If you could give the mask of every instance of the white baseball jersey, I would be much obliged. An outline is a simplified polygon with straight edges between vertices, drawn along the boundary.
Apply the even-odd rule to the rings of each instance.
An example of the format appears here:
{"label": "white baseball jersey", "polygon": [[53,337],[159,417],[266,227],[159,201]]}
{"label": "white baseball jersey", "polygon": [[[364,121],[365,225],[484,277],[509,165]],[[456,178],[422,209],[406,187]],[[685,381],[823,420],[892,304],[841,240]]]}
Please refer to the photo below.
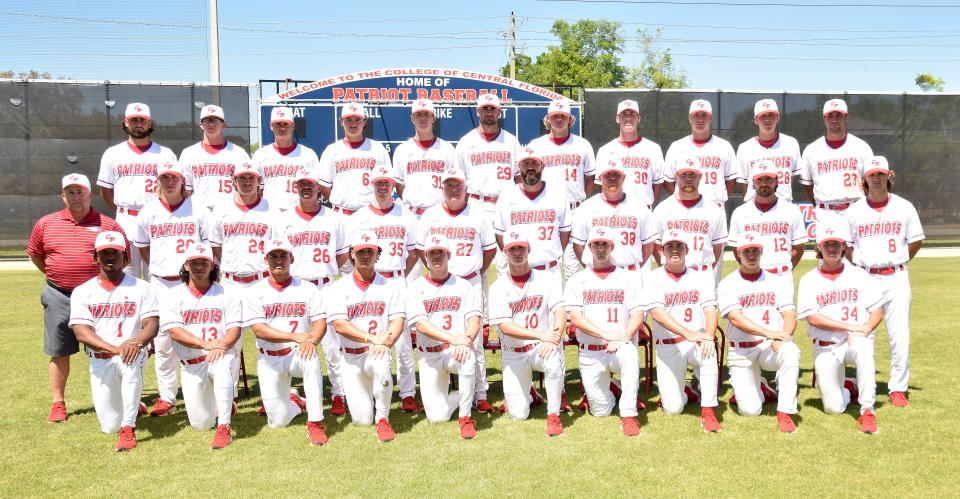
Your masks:
{"label": "white baseball jersey", "polygon": [[[625,143],[618,138],[607,143],[598,150],[596,158],[596,165],[601,166],[612,163],[617,164],[624,170],[626,177],[622,188],[628,195],[633,194],[639,196],[646,206],[652,207],[654,203],[654,185],[663,183],[665,179],[664,174],[664,160],[662,150],[657,143],[642,137],[635,142]],[[599,184],[600,180],[596,178],[595,182]]]}
{"label": "white baseball jersey", "polygon": [[559,261],[564,251],[560,239],[560,232],[570,232],[572,224],[566,192],[546,184],[541,191],[532,198],[517,184],[502,193],[496,205],[497,215],[494,220],[494,229],[497,235],[502,235],[509,230],[525,235],[530,244],[529,263],[533,266]]}
{"label": "white baseball jersey", "polygon": [[589,142],[580,136],[570,134],[562,142],[558,143],[549,134],[536,138],[527,145],[534,149],[543,160],[544,166],[542,177],[545,182],[557,189],[562,189],[566,192],[568,201],[573,202],[581,202],[586,199],[585,186],[585,176],[595,175],[596,163],[593,149]]}
{"label": "white baseball jersey", "polygon": [[213,222],[210,237],[210,246],[222,248],[221,271],[235,274],[248,275],[266,271],[266,264],[264,260],[264,250],[266,241],[281,237],[284,233],[273,225],[280,219],[278,213],[271,209],[270,203],[265,199],[261,199],[255,206],[248,206],[235,202],[219,204],[214,210],[212,216]]}
{"label": "white baseball jersey", "polygon": [[574,214],[570,239],[572,243],[585,246],[581,259],[589,266],[592,261],[592,254],[587,243],[590,229],[596,226],[606,227],[611,230],[615,243],[611,257],[614,265],[622,267],[639,264],[642,260],[642,245],[656,242],[659,237],[657,224],[645,203],[637,194],[626,194],[625,198],[617,203],[608,203],[601,193],[585,201]]}
{"label": "white baseball jersey", "polygon": [[211,210],[218,204],[230,202],[234,195],[233,172],[237,166],[251,160],[245,149],[230,142],[225,142],[221,148],[213,147],[199,142],[182,150],[180,157],[181,165],[186,175],[191,178],[194,199],[197,206],[205,207]]}
{"label": "white baseball jersey", "polygon": [[414,208],[425,209],[442,202],[441,174],[448,169],[459,169],[456,151],[450,143],[442,139],[437,138],[429,147],[425,147],[415,138],[411,138],[398,145],[393,155],[393,163],[398,181],[404,184],[404,201]]}
{"label": "white baseball jersey", "polygon": [[701,196],[695,203],[681,201],[674,195],[664,200],[655,208],[653,213],[660,233],[675,229],[687,235],[688,241],[693,246],[688,248],[686,262],[689,267],[712,266],[715,261],[713,245],[726,243],[728,236],[725,212],[713,203],[705,202],[705,197]]}
{"label": "white baseball jersey", "polygon": [[[726,318],[730,312],[738,310],[753,323],[767,329],[778,331],[783,330],[783,319],[781,312],[794,309],[793,298],[793,281],[761,270],[758,274],[746,276],[739,271],[732,272],[721,281],[718,288],[718,306],[721,317]],[[766,339],[742,331],[728,321],[726,332],[729,341],[740,342],[747,342]]]}
{"label": "white baseball jersey", "polygon": [[319,172],[319,161],[315,152],[311,148],[297,143],[290,152],[282,153],[275,143],[256,150],[251,161],[254,167],[260,172],[263,186],[263,197],[268,200],[275,209],[286,209],[297,204],[299,200],[296,188],[295,177],[298,171],[302,169],[314,172]]}
{"label": "white baseball jersey", "polygon": [[[665,266],[654,270],[644,279],[642,300],[647,311],[660,307],[680,324],[691,331],[705,332],[705,323],[704,308],[717,305],[712,274],[687,270],[680,276],[667,271]],[[654,319],[652,332],[655,339],[672,339],[678,337]]]}
{"label": "white baseball jersey", "polygon": [[891,193],[886,206],[874,208],[867,199],[863,198],[853,204],[845,213],[845,217],[849,224],[854,247],[853,260],[856,265],[868,268],[879,268],[905,264],[909,261],[908,244],[926,239],[916,210],[910,202],[900,196]]}
{"label": "white baseball jersey", "polygon": [[448,269],[451,273],[463,277],[479,271],[483,262],[483,252],[496,249],[497,245],[492,223],[479,204],[468,200],[467,204],[460,212],[451,212],[441,204],[428,209],[417,222],[416,247],[423,252],[427,237],[434,234],[442,234],[447,237],[451,245],[451,256],[448,263]]}
{"label": "white baseball jersey", "polygon": [[[798,318],[802,319],[818,313],[838,321],[861,325],[866,323],[870,313],[884,304],[881,292],[865,270],[852,265],[845,264],[838,274],[825,274],[818,268],[811,270],[800,279],[798,291]],[[807,334],[817,340],[833,342],[843,342],[847,340],[848,333],[823,330],[808,324]],[[871,332],[869,336],[872,339],[876,332]]]}
{"label": "white baseball jersey", "polygon": [[[241,300],[234,295],[227,294],[219,283],[214,282],[206,291],[202,292],[194,289],[183,283],[172,288],[165,294],[160,313],[160,332],[166,332],[173,328],[182,328],[202,341],[223,339],[229,329],[241,326]],[[206,350],[188,347],[178,342],[172,342],[180,359],[192,359],[206,355]]]}
{"label": "white baseball jersey", "polygon": [[666,154],[664,172],[667,181],[675,182],[676,163],[685,157],[692,156],[697,158],[702,172],[700,187],[700,193],[710,201],[723,204],[728,198],[725,182],[738,178],[740,169],[737,163],[737,158],[732,146],[729,142],[712,134],[710,138],[705,144],[699,144],[694,141],[691,136],[687,136],[672,143]]}
{"label": "white baseball jersey", "polygon": [[138,210],[147,205],[150,200],[154,199],[157,186],[157,173],[159,165],[168,161],[176,161],[176,156],[170,149],[153,142],[146,151],[142,151],[128,141],[109,147],[102,156],[96,185],[114,190],[114,203],[119,207]]}
{"label": "white baseball jersey", "polygon": [[838,203],[851,202],[863,197],[861,186],[865,165],[873,158],[873,152],[869,145],[860,138],[848,133],[844,143],[837,148],[831,147],[823,136],[807,146],[803,151],[801,159],[801,184],[813,186],[814,197],[818,203]]}
{"label": "white baseball jersey", "polygon": [[765,269],[779,269],[783,267],[792,268],[792,246],[806,243],[808,239],[802,213],[797,206],[785,200],[777,200],[770,209],[763,210],[753,201],[749,201],[736,208],[731,216],[728,243],[732,247],[736,248],[741,233],[745,231],[756,231],[762,236],[763,252],[761,258],[761,267]]}
{"label": "white baseball jersey", "polygon": [[774,143],[768,147],[761,143],[756,136],[740,144],[737,150],[737,159],[740,170],[738,181],[746,185],[744,201],[751,201],[755,196],[753,185],[751,178],[754,165],[761,160],[768,160],[772,162],[776,170],[778,187],[776,193],[779,198],[792,202],[792,177],[800,174],[800,148],[796,139],[788,135],[779,133]]}
{"label": "white baseball jersey", "polygon": [[370,205],[362,208],[355,212],[349,219],[350,229],[355,230],[368,229],[375,232],[382,251],[375,265],[376,271],[405,271],[408,254],[416,248],[416,217],[410,211],[405,209],[398,203],[394,203],[390,210],[385,211]]}
{"label": "white baseball jersey", "polygon": [[318,280],[325,277],[332,277],[339,274],[336,256],[349,252],[349,246],[346,239],[346,234],[342,224],[342,219],[326,207],[321,206],[319,211],[313,214],[306,213],[298,206],[287,212],[286,221],[285,236],[292,247],[294,259],[291,265],[291,274],[303,280]]}
{"label": "white baseball jersey", "polygon": [[74,289],[70,299],[71,312],[68,325],[89,325],[102,340],[114,346],[118,346],[140,333],[142,319],[159,316],[158,303],[154,288],[147,282],[125,274],[119,282],[112,282],[97,276]]}
{"label": "white baseball jersey", "polygon": [[[309,334],[314,322],[324,320],[327,316],[320,290],[312,283],[293,277],[284,284],[277,284],[271,277],[259,281],[250,287],[243,297],[243,325],[247,327],[257,324],[266,324],[274,328],[285,332],[305,335]],[[296,346],[297,342],[272,342],[257,338],[256,343],[258,348],[266,350],[277,350]]]}
{"label": "white baseball jersey", "polygon": [[[435,281],[428,275],[422,276],[407,287],[407,319],[412,328],[419,320],[426,320],[436,327],[453,335],[464,335],[466,330],[466,323],[469,318],[481,316],[481,298],[476,288],[467,281],[452,274],[442,282]],[[442,343],[423,335],[418,335],[417,342],[419,346],[434,347]]]}
{"label": "white baseball jersey", "polygon": [[[564,297],[567,312],[580,312],[595,325],[609,333],[620,333],[625,330],[631,314],[644,311],[641,284],[634,273],[614,267],[612,271],[599,272],[591,268],[581,270],[567,281]],[[580,344],[606,344],[604,340],[584,333],[578,329],[577,340]]]}
{"label": "white baseball jersey", "polygon": [[459,163],[466,176],[469,193],[485,196],[499,196],[501,192],[508,190],[515,185],[513,178],[519,174],[517,163],[520,146],[515,136],[502,128],[496,138],[488,140],[480,133],[479,129],[473,129],[460,139],[456,147]]}
{"label": "white baseball jersey", "polygon": [[[360,280],[355,272],[336,281],[332,286],[328,294],[328,321],[347,320],[360,330],[373,335],[379,336],[389,334],[389,321],[406,317],[403,280],[389,280],[378,274],[374,274],[374,280],[368,283]],[[370,345],[358,342],[341,335],[339,339],[341,347],[352,348],[361,348]]]}
{"label": "white baseball jersey", "polygon": [[351,210],[358,210],[373,200],[373,188],[370,181],[372,172],[376,167],[384,166],[388,169],[392,168],[389,154],[380,142],[366,138],[358,147],[354,147],[345,139],[339,140],[327,146],[321,155],[318,176],[321,185],[331,188],[330,201],[333,206]]}
{"label": "white baseball jersey", "polygon": [[159,199],[154,199],[137,215],[137,231],[133,238],[134,245],[138,248],[150,247],[150,256],[149,273],[158,276],[176,276],[183,265],[186,251],[197,243],[207,243],[211,229],[210,212],[204,208],[193,204],[193,196],[186,198],[174,209]]}
{"label": "white baseball jersey", "polygon": [[[538,331],[547,331],[552,327],[552,314],[560,307],[564,306],[561,278],[559,274],[546,271],[532,270],[526,277],[518,278],[506,273],[491,284],[489,295],[490,325],[499,325],[505,323],[513,323],[525,328]],[[539,343],[539,340],[522,340],[504,334],[500,337],[502,348],[518,348],[526,345]]]}

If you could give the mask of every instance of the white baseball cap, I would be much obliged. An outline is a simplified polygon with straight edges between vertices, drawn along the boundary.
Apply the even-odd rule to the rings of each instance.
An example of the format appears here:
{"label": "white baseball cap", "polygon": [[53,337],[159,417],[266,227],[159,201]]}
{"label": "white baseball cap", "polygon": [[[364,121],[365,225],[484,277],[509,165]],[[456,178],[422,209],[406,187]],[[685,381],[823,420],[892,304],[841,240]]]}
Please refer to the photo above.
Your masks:
{"label": "white baseball cap", "polygon": [[289,242],[286,238],[278,238],[266,242],[265,246],[264,255],[268,255],[275,251],[283,251],[292,254],[292,248]]}
{"label": "white baseball cap", "polygon": [[611,159],[604,164],[599,166],[597,173],[597,178],[600,179],[606,174],[610,172],[617,172],[621,174],[625,174],[625,171],[622,166],[621,162]]}
{"label": "white baseball cap", "polygon": [[761,234],[756,231],[749,230],[741,233],[738,237],[736,248],[739,250],[754,247],[762,248],[763,247]]}
{"label": "white baseball cap", "polygon": [[518,245],[522,245],[528,248],[531,246],[528,240],[524,235],[519,232],[515,231],[509,231],[504,233],[503,238],[503,252],[514,246]]}
{"label": "white baseball cap", "polygon": [[845,115],[848,114],[848,110],[846,102],[842,99],[832,99],[824,103],[823,109],[823,115],[825,116],[832,112],[840,112]]}
{"label": "white baseball cap", "polygon": [[700,175],[702,174],[698,159],[693,156],[686,156],[679,159],[675,164],[675,175],[678,176],[685,171],[691,171]]}
{"label": "white baseball cap", "polygon": [[771,99],[763,99],[758,101],[757,101],[754,107],[754,115],[757,116],[764,113],[773,112],[779,114],[778,106],[775,100]]}
{"label": "white baseball cap", "polygon": [[598,241],[604,241],[612,246],[616,245],[614,239],[609,229],[605,227],[595,226],[590,229],[587,243],[588,245]]}
{"label": "white baseball cap", "polygon": [[816,235],[816,242],[817,246],[826,241],[835,240],[845,244],[850,241],[849,227],[845,220],[837,215],[825,213],[818,209],[817,214]]}
{"label": "white baseball cap", "polygon": [[547,116],[559,113],[564,114],[571,116],[571,108],[569,104],[564,100],[555,100],[550,103],[548,109]]}
{"label": "white baseball cap", "polygon": [[292,109],[284,106],[279,106],[281,107],[276,107],[271,110],[270,124],[277,123],[294,123],[293,115],[294,116]]}
{"label": "white baseball cap", "polygon": [[250,162],[244,162],[238,166],[234,169],[233,178],[235,178],[242,174],[252,174],[260,178],[261,175],[258,169]]}
{"label": "white baseball cap", "polygon": [[517,164],[526,159],[535,159],[543,165],[544,161],[540,154],[533,148],[528,145],[521,150],[517,160]]}
{"label": "white baseball cap", "polygon": [[354,233],[351,238],[351,246],[354,251],[357,251],[361,249],[367,248],[380,249],[377,235],[374,231],[367,229],[362,229],[355,232]]}
{"label": "white baseball cap", "polygon": [[435,116],[436,116],[435,107],[433,102],[429,99],[422,98],[417,100],[413,102],[411,109],[411,114],[422,111],[428,112]]}
{"label": "white baseball cap", "polygon": [[76,173],[72,173],[67,175],[62,178],[62,189],[65,189],[69,186],[73,185],[77,185],[83,187],[88,191],[92,189],[88,177],[82,174]]}
{"label": "white baseball cap", "polygon": [[185,177],[181,166],[178,161],[165,161],[157,168],[157,177],[167,173],[176,175],[182,178]]}
{"label": "white baseball cap", "polygon": [[689,247],[688,239],[685,233],[675,229],[671,229],[666,231],[662,234],[661,239],[660,245],[665,247],[667,243],[677,241],[675,242],[680,242]]}
{"label": "white baseball cap", "polygon": [[392,169],[384,165],[374,167],[371,177],[370,182],[372,184],[380,180],[388,180],[396,185],[397,181],[393,172]]}
{"label": "white baseball cap", "polygon": [[354,102],[350,102],[341,107],[341,119],[349,117],[355,117],[366,118],[364,111],[364,105],[359,103]]}
{"label": "white baseball cap", "polygon": [[303,180],[311,182],[315,184],[319,184],[319,180],[317,175],[310,169],[306,168],[300,168],[294,176],[294,184]]}
{"label": "white baseball cap", "polygon": [[885,173],[889,174],[890,172],[888,161],[884,156],[874,156],[867,165],[867,169],[864,174],[865,177],[870,175],[874,173]]}
{"label": "white baseball cap", "polygon": [[478,109],[485,106],[492,106],[497,108],[501,108],[501,101],[495,94],[489,93],[478,95],[477,104]]}
{"label": "white baseball cap", "polygon": [[634,100],[629,99],[627,100],[621,101],[618,105],[616,114],[618,115],[627,110],[633,110],[639,114],[639,107],[638,103]]}
{"label": "white baseball cap", "polygon": [[135,103],[128,104],[125,111],[124,118],[133,118],[137,117],[152,120],[150,108],[146,104],[140,103]]}
{"label": "white baseball cap", "polygon": [[188,262],[192,260],[203,259],[213,262],[211,247],[207,244],[203,243],[200,243],[189,246],[187,249],[184,262]]}
{"label": "white baseball cap", "polygon": [[757,162],[753,167],[751,171],[751,181],[762,176],[770,176],[777,178],[778,175],[774,164],[769,160],[764,159]]}
{"label": "white baseball cap", "polygon": [[712,104],[708,100],[702,99],[698,99],[691,102],[688,114],[693,114],[697,112],[705,112],[712,115]]}
{"label": "white baseball cap", "polygon": [[126,239],[122,233],[115,231],[106,231],[98,234],[95,240],[95,251],[100,251],[104,249],[115,249],[121,251],[126,251]]}
{"label": "white baseball cap", "polygon": [[445,235],[441,234],[433,234],[428,236],[425,242],[424,253],[428,252],[434,249],[442,249],[449,253],[451,252],[450,248],[450,244],[448,239]]}
{"label": "white baseball cap", "polygon": [[214,105],[205,105],[201,111],[200,116],[201,120],[208,117],[214,117],[225,121],[225,116],[224,111],[221,107]]}
{"label": "white baseball cap", "polygon": [[457,168],[447,168],[441,175],[441,183],[443,183],[450,179],[456,179],[462,182],[466,181],[465,173],[461,169]]}

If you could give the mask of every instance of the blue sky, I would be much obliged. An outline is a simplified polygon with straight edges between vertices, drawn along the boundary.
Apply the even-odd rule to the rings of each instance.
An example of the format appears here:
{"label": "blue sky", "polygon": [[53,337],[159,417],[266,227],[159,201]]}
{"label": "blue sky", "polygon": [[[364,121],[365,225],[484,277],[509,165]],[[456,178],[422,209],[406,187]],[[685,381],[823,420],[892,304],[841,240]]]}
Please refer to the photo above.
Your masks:
{"label": "blue sky", "polygon": [[[461,3],[426,0],[414,3],[380,2],[353,3],[334,10],[329,3],[294,1],[275,3],[247,0],[220,0],[221,81],[252,84],[261,79],[317,79],[358,70],[407,66],[460,68],[494,73],[509,59],[505,34],[512,9],[517,16],[518,51],[534,56],[555,41],[549,31],[554,19],[605,18],[622,22],[628,40],[623,62],[629,66],[642,60],[635,30],[664,28],[660,48],[670,48],[678,66],[686,70],[691,88],[834,91],[839,90],[914,91],[914,75],[927,71],[946,80],[946,91],[960,91],[960,26],[960,4],[936,0],[919,0],[910,8],[876,6],[907,4],[906,0],[845,1],[819,7],[789,7],[796,0],[770,1],[782,5],[682,5],[690,0],[666,2],[498,1]],[[79,79],[207,81],[206,0],[169,0],[161,2],[34,0],[0,6],[0,69],[39,69]],[[724,3],[758,3],[762,0],[730,0]],[[836,7],[838,3],[874,6]]]}

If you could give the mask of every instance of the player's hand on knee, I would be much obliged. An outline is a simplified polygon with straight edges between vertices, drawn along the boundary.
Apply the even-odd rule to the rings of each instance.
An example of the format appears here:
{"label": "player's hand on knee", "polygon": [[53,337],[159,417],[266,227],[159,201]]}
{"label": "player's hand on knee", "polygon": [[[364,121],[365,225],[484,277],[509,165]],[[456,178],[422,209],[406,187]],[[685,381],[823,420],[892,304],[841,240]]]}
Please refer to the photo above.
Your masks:
{"label": "player's hand on knee", "polygon": [[767,337],[775,340],[786,341],[790,340],[792,336],[788,333],[784,331],[780,330],[781,331],[773,330],[767,330]]}
{"label": "player's hand on knee", "polygon": [[298,343],[298,348],[299,354],[302,359],[309,359],[316,355],[316,347],[312,341],[302,341]]}
{"label": "player's hand on knee", "polygon": [[454,347],[452,354],[455,361],[459,363],[464,363],[467,359],[469,355],[470,351],[466,346],[461,346],[459,345]]}
{"label": "player's hand on knee", "polygon": [[775,339],[771,344],[771,348],[775,353],[779,353],[779,351],[783,342],[783,340]]}
{"label": "player's hand on knee", "polygon": [[700,353],[701,357],[705,359],[711,358],[715,355],[715,350],[714,343],[712,339],[708,340],[698,341],[697,347]]}
{"label": "player's hand on knee", "polygon": [[223,357],[225,350],[224,348],[218,346],[208,350],[207,357],[207,362],[210,364],[215,363]]}
{"label": "player's hand on knee", "polygon": [[368,339],[369,343],[372,345],[386,346],[387,335],[371,335]]}
{"label": "player's hand on knee", "polygon": [[606,352],[611,354],[616,353],[619,349],[624,343],[623,341],[619,340],[615,340],[607,343]]}
{"label": "player's hand on knee", "polygon": [[390,353],[390,349],[382,344],[372,344],[369,351],[371,355],[374,359],[378,359],[387,357]]}
{"label": "player's hand on knee", "polygon": [[557,343],[542,341],[537,346],[537,353],[540,358],[545,358],[557,351],[558,345]]}
{"label": "player's hand on knee", "polygon": [[457,347],[465,347],[471,345],[472,342],[464,335],[454,335],[450,341],[450,345]]}
{"label": "player's hand on knee", "polygon": [[121,359],[124,364],[131,364],[138,358],[142,349],[142,344],[134,338],[132,338],[120,345],[116,354],[121,356]]}
{"label": "player's hand on knee", "polygon": [[209,351],[216,349],[226,350],[227,346],[224,341],[217,339],[213,339],[215,340],[210,340],[206,341],[203,345],[203,349]]}

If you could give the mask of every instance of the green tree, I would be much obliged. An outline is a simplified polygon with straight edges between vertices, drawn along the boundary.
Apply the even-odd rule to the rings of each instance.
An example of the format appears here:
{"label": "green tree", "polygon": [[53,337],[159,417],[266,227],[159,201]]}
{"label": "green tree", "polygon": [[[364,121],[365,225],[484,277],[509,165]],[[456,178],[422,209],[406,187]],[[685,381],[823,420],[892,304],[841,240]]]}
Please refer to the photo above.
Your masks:
{"label": "green tree", "polygon": [[[54,79],[51,73],[47,72],[42,72],[32,69],[27,72],[18,72],[11,70],[0,71],[0,78],[17,79]],[[64,79],[62,76],[56,79]]]}
{"label": "green tree", "polygon": [[924,91],[935,91],[940,92],[944,91],[944,85],[945,81],[941,78],[939,78],[930,73],[925,73],[916,75],[915,84],[920,87]]}
{"label": "green tree", "polygon": [[660,52],[656,50],[656,44],[662,37],[662,28],[658,28],[653,35],[643,29],[638,29],[637,33],[641,49],[644,54],[644,62],[638,67],[632,68],[630,72],[630,86],[645,88],[671,89],[687,87],[687,76],[684,70],[675,68],[669,49]]}

